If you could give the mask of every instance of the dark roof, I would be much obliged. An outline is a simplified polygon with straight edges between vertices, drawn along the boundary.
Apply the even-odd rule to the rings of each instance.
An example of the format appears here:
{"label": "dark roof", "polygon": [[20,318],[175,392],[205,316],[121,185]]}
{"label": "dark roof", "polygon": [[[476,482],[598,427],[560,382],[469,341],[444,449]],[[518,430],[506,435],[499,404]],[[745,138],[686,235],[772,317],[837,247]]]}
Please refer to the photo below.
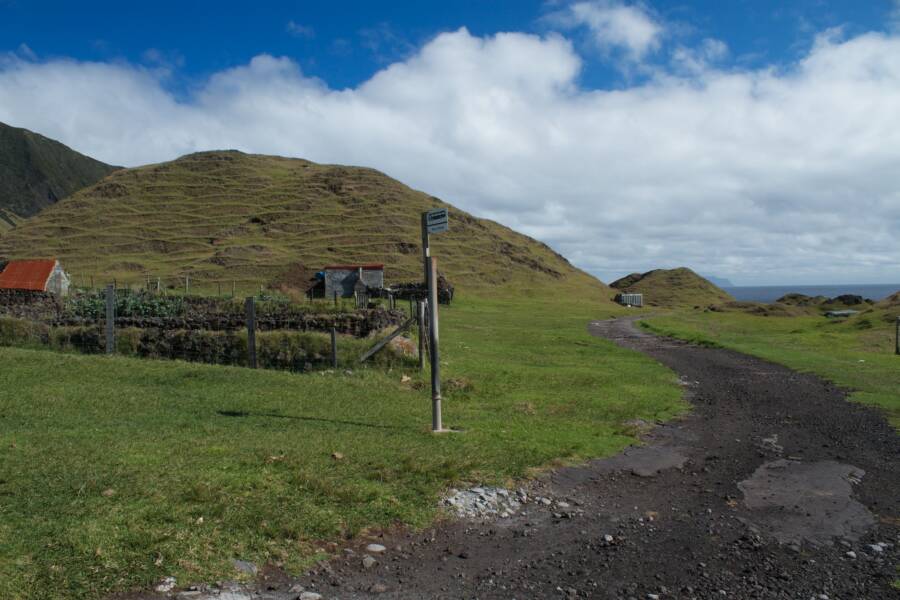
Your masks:
{"label": "dark roof", "polygon": [[324,267],[325,270],[357,270],[361,268],[364,270],[384,270],[384,264],[372,264],[356,264],[334,265],[329,265]]}
{"label": "dark roof", "polygon": [[46,291],[47,282],[57,263],[56,259],[39,259],[37,260],[14,260],[9,262],[0,274],[0,289],[13,289],[39,291]]}

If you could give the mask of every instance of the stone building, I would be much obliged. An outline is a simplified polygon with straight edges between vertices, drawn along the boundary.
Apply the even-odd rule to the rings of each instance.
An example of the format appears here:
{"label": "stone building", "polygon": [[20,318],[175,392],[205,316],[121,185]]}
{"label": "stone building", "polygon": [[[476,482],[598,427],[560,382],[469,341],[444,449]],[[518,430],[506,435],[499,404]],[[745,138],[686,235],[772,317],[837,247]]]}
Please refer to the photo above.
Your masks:
{"label": "stone building", "polygon": [[353,297],[355,292],[364,294],[371,290],[381,290],[384,286],[384,264],[361,264],[359,265],[328,265],[324,269],[325,298],[330,299],[336,296],[346,298]]}

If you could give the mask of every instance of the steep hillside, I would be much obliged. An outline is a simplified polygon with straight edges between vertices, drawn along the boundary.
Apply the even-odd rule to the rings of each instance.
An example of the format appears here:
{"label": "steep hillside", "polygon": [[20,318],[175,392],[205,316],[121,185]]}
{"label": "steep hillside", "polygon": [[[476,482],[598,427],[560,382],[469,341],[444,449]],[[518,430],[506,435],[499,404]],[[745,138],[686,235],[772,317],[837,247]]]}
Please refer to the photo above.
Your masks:
{"label": "steep hillside", "polygon": [[684,267],[669,270],[663,269],[653,270],[642,274],[634,273],[613,282],[610,286],[619,290],[634,293],[643,293],[645,304],[650,306],[669,307],[681,307],[704,306],[735,300],[732,296],[689,269]]}
{"label": "steep hillside", "polygon": [[[217,151],[189,155],[168,163],[117,171],[98,184],[81,191],[0,238],[0,256],[58,256],[78,282],[89,275],[138,283],[149,275],[173,286],[183,275],[190,275],[194,286],[209,288],[236,281],[239,288],[285,280],[285,273],[310,273],[332,263],[384,262],[388,281],[408,281],[421,279],[420,211],[449,205],[372,169],[318,164],[298,159],[244,154],[236,151]],[[542,284],[583,283],[590,294],[608,295],[608,287],[575,268],[545,245],[502,226],[450,207],[450,232],[433,236],[433,249],[440,268],[457,286],[472,287],[512,284],[526,288]]]}
{"label": "steep hillside", "polygon": [[0,123],[0,232],[12,226],[12,218],[4,218],[5,212],[23,218],[31,217],[47,207],[79,190],[100,180],[116,168],[83,155],[58,142],[24,129],[16,128]]}
{"label": "steep hillside", "polygon": [[0,234],[19,225],[24,220],[16,214],[1,208],[0,207]]}

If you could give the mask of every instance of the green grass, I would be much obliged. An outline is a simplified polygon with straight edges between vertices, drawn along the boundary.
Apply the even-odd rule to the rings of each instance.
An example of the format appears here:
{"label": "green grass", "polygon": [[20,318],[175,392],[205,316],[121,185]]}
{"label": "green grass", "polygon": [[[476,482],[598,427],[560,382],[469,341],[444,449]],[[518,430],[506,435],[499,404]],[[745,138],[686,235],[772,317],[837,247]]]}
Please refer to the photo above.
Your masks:
{"label": "green grass", "polygon": [[894,355],[893,326],[881,319],[865,314],[844,322],[832,321],[820,316],[769,318],[738,313],[686,312],[651,317],[642,323],[656,332],[698,343],[727,347],[783,364],[800,371],[815,373],[839,385],[853,390],[852,399],[882,408],[894,426],[900,428],[900,356]]}
{"label": "green grass", "polygon": [[[586,323],[611,311],[607,303],[585,300],[566,287],[553,294],[526,292],[512,301],[508,290],[494,299],[465,298],[441,313],[445,424],[464,432],[436,436],[430,433],[430,400],[419,374],[397,370],[303,375],[171,362],[89,356],[0,347],[0,597],[13,599],[96,598],[114,590],[145,588],[165,575],[175,575],[182,584],[236,577],[230,562],[232,558],[276,563],[295,573],[321,554],[328,540],[338,541],[400,523],[421,527],[436,518],[436,499],[447,486],[469,482],[510,482],[552,465],[612,453],[633,441],[629,419],[668,419],[685,408],[673,374],[648,358],[587,335]],[[413,375],[413,382],[401,383],[403,373]]]}

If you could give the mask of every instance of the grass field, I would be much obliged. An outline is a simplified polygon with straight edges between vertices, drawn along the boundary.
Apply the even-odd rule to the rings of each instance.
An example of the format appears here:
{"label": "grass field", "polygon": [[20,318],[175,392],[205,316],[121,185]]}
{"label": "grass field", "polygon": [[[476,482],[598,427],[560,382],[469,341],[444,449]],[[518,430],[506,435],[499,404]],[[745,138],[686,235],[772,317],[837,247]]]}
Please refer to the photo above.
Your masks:
{"label": "grass field", "polygon": [[829,320],[821,316],[783,317],[763,317],[738,313],[686,311],[648,318],[643,324],[653,331],[697,343],[723,346],[761,357],[803,371],[815,373],[839,385],[854,390],[851,396],[854,400],[878,406],[884,410],[894,426],[900,428],[900,356],[894,355],[894,330],[889,321],[865,315],[844,322]]}
{"label": "grass field", "polygon": [[552,293],[498,293],[495,299],[465,297],[441,314],[445,386],[445,423],[465,432],[436,436],[430,433],[430,400],[418,374],[404,384],[401,371],[360,370],[352,374],[300,375],[173,362],[87,356],[0,347],[0,597],[14,599],[103,597],[108,591],[147,587],[164,576],[175,575],[182,584],[237,577],[231,559],[277,563],[294,572],[322,554],[326,544],[399,523],[423,526],[436,518],[436,499],[446,486],[471,482],[511,482],[550,465],[611,453],[633,441],[629,419],[667,419],[685,409],[674,374],[649,359],[587,335],[586,322],[615,310],[608,302],[580,300],[566,288]]}

